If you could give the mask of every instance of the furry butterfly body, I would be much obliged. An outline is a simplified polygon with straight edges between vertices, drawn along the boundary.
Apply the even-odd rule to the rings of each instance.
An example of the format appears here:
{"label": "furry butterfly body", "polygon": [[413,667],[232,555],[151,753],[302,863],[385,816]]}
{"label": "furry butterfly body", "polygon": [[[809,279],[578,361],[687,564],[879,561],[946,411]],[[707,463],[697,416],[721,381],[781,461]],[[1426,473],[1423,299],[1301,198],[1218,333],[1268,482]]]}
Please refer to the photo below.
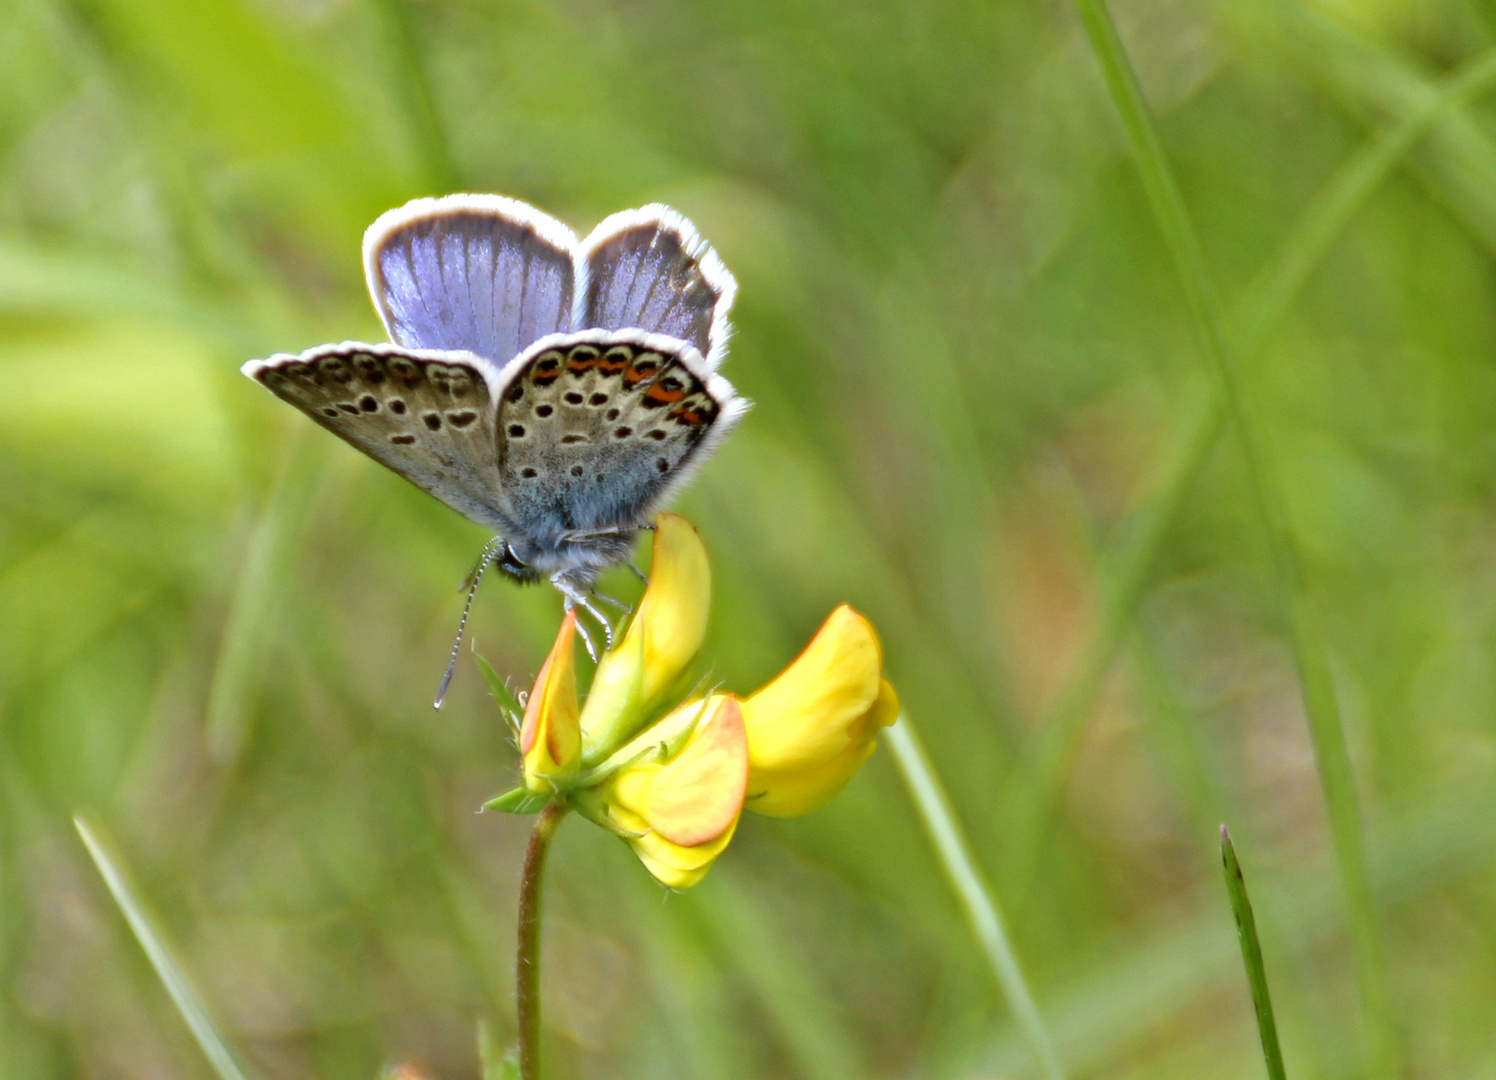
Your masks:
{"label": "furry butterfly body", "polygon": [[612,216],[581,243],[567,227],[528,205],[493,195],[421,199],[384,215],[365,233],[364,262],[371,295],[393,344],[340,343],[249,362],[243,372],[326,428],[496,535],[484,558],[521,582],[549,578],[573,602],[584,603],[602,569],[627,559],[637,534],[726,437],[748,405],[715,370],[724,357],[735,281],[683,217],[658,204]]}

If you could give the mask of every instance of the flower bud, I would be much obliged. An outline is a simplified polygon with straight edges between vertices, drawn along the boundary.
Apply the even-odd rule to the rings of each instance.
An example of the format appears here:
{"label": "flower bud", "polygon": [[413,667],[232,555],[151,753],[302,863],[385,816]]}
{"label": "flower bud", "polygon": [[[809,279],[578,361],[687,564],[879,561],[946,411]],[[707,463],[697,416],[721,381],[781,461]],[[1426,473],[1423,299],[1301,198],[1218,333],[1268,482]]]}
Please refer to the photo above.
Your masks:
{"label": "flower bud", "polygon": [[657,517],[648,587],[621,643],[603,657],[596,671],[581,720],[588,764],[596,764],[634,734],[665,691],[672,689],[695,657],[705,633],[710,597],[711,575],[705,549],[693,525],[678,515],[662,514]]}
{"label": "flower bud", "polygon": [[527,702],[520,735],[520,749],[523,756],[525,787],[534,794],[549,794],[575,774],[580,761],[581,741],[574,659],[576,615],[569,612],[563,622],[552,650],[541,668]]}

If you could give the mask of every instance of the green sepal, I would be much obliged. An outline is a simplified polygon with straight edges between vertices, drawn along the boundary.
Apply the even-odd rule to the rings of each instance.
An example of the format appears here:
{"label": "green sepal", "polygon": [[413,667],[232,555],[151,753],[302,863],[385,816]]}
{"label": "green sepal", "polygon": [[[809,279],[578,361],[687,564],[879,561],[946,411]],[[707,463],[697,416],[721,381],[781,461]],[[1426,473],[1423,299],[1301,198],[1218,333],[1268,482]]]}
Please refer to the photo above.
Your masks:
{"label": "green sepal", "polygon": [[514,814],[529,814],[536,813],[543,809],[551,800],[550,795],[535,795],[521,785],[484,803],[482,808]]}
{"label": "green sepal", "polygon": [[475,653],[474,657],[481,673],[491,692],[510,725],[517,734],[519,726],[519,719],[523,714],[524,710],[523,706],[504,680],[484,657]]}
{"label": "green sepal", "polygon": [[643,834],[624,828],[610,814],[606,795],[600,788],[575,792],[568,805],[581,816],[607,831],[625,839],[635,839]]}

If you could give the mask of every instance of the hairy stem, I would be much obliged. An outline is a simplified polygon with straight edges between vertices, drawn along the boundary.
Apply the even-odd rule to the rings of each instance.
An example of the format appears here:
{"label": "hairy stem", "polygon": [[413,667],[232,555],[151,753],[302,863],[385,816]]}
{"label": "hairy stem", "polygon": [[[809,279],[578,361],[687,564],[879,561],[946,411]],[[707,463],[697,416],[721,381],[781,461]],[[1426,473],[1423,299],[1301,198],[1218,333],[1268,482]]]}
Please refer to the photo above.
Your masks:
{"label": "hairy stem", "polygon": [[530,838],[523,867],[519,897],[516,963],[516,1009],[518,1033],[518,1053],[521,1080],[540,1080],[540,1038],[541,1034],[539,985],[543,879],[546,859],[552,837],[567,811],[563,805],[554,802],[547,805],[538,817]]}

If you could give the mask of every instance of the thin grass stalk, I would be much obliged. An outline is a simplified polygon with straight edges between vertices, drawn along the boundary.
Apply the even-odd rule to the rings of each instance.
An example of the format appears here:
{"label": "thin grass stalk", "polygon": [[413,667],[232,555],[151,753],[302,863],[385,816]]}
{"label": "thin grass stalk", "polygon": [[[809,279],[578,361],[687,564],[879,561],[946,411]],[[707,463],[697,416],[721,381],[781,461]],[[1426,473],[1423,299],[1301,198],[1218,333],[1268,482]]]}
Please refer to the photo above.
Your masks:
{"label": "thin grass stalk", "polygon": [[754,896],[725,865],[714,869],[714,888],[709,898],[686,894],[687,902],[758,1002],[798,1074],[820,1080],[852,1080],[867,1076],[868,1069],[860,1063],[857,1046],[828,996],[797,958]]}
{"label": "thin grass stalk", "polygon": [[1254,916],[1240,864],[1226,826],[1220,828],[1222,863],[1228,894],[1236,924],[1266,1066],[1270,1080],[1287,1080]]}
{"label": "thin grass stalk", "polygon": [[1285,602],[1290,641],[1329,817],[1355,948],[1363,1004],[1372,1038],[1371,1054],[1374,1073],[1388,1078],[1399,1073],[1397,1041],[1382,940],[1369,880],[1360,809],[1327,653],[1319,636],[1305,592],[1299,558],[1279,480],[1260,424],[1242,384],[1235,355],[1190,217],[1130,62],[1103,0],[1076,0],[1083,24],[1128,137],[1150,205],[1184,287],[1185,294],[1242,445],[1257,512],[1266,531],[1274,568]]}
{"label": "thin grass stalk", "polygon": [[[1026,896],[1043,838],[1098,696],[1131,623],[1151,570],[1187,493],[1216,440],[1225,414],[1225,400],[1218,382],[1212,382],[1203,401],[1194,405],[1150,487],[1161,494],[1143,513],[1122,552],[1101,561],[1097,571],[1102,611],[1097,628],[1084,645],[1076,674],[1054,707],[1037,727],[1008,801],[1009,871],[1015,897]],[[1473,59],[1442,81],[1436,94],[1376,136],[1339,168],[1298,218],[1269,264],[1256,276],[1237,305],[1231,328],[1238,356],[1254,356],[1290,308],[1305,282],[1374,190],[1441,119],[1496,83],[1496,48]]]}
{"label": "thin grass stalk", "polygon": [[896,723],[884,735],[947,876],[962,905],[973,932],[984,951],[1005,1000],[1047,1078],[1063,1080],[1065,1073],[1051,1042],[1015,952],[994,895],[984,879],[947,796],[907,713],[901,713]]}
{"label": "thin grass stalk", "polygon": [[131,888],[126,873],[101,838],[98,830],[80,815],[74,818],[75,827],[112,896],[184,1021],[220,1080],[247,1080],[224,1040],[218,1033],[198,995]]}
{"label": "thin grass stalk", "polygon": [[386,45],[406,112],[413,140],[419,149],[427,181],[442,193],[453,191],[459,186],[459,171],[452,155],[444,124],[437,106],[428,63],[408,0],[373,0],[384,25]]}
{"label": "thin grass stalk", "polygon": [[217,765],[233,764],[244,746],[271,635],[269,630],[291,574],[289,553],[305,520],[326,456],[320,440],[314,446],[305,436],[306,426],[298,423],[270,493],[251,530],[238,579],[235,584],[209,687],[205,726],[208,752]]}
{"label": "thin grass stalk", "polygon": [[1254,355],[1288,309],[1297,293],[1366,200],[1404,157],[1444,117],[1456,111],[1496,83],[1496,48],[1491,48],[1466,63],[1439,83],[1431,96],[1407,112],[1401,120],[1385,128],[1351,158],[1325,183],[1286,237],[1271,263],[1254,279],[1236,307],[1233,336],[1240,356]]}

